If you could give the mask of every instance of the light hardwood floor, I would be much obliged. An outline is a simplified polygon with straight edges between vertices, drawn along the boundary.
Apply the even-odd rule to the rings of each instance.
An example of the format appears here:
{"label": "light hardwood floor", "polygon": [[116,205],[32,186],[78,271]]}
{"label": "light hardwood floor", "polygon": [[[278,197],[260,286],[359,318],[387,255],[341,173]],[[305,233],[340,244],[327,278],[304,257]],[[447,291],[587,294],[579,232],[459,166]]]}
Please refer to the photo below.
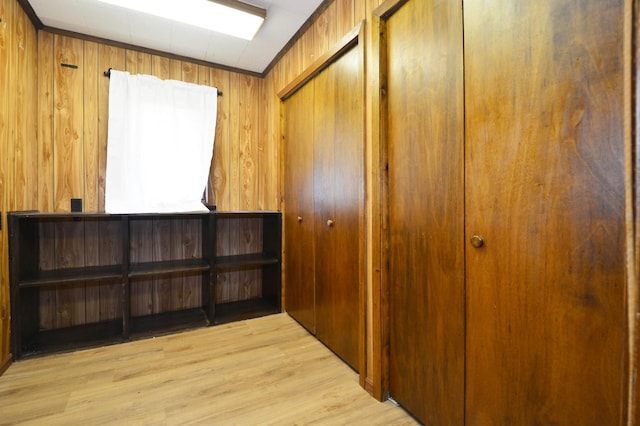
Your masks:
{"label": "light hardwood floor", "polygon": [[401,409],[389,402],[381,403],[372,398],[359,386],[357,375],[332,353],[285,313],[266,317],[117,345],[15,362],[0,379],[0,424],[69,425],[135,424],[164,425],[202,424],[211,425],[298,425],[311,424],[344,425],[411,425],[417,423]]}

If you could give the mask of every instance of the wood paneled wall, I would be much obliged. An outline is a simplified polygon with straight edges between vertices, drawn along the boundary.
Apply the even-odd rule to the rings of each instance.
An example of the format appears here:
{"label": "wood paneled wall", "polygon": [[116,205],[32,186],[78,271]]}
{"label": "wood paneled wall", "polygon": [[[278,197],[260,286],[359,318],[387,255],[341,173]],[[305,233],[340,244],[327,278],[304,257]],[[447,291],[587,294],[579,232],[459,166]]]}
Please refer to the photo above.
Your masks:
{"label": "wood paneled wall", "polygon": [[[280,146],[281,104],[277,94],[339,40],[359,23],[365,20],[365,56],[367,64],[371,64],[372,18],[374,9],[381,4],[384,0],[334,0],[307,30],[273,67],[264,79],[264,99],[268,113],[265,138],[266,144]],[[373,123],[372,125],[373,96],[378,89],[368,71],[369,65],[365,74],[366,145],[365,149],[366,193],[365,233],[366,237],[365,253],[366,259],[365,279],[366,283],[366,340],[365,344],[366,366],[360,377],[361,383],[378,398],[382,397],[381,367],[377,366],[381,361],[380,336],[372,336],[372,321],[378,321],[374,314],[374,305],[378,299],[373,297],[374,289],[379,288],[380,273],[381,267],[379,238],[375,234],[380,232],[379,226],[380,220],[379,204],[376,197],[379,192],[375,185],[377,181],[373,176],[377,174],[377,152],[372,146]],[[282,153],[277,152],[278,157],[270,160],[279,164]],[[283,259],[286,263],[286,246]]]}
{"label": "wood paneled wall", "polygon": [[35,208],[37,204],[36,131],[36,88],[37,46],[36,33],[30,21],[15,0],[0,0],[0,206],[2,225],[0,232],[0,373],[9,360],[9,340],[10,318],[8,258],[8,236],[6,212],[12,210],[26,210]]}
{"label": "wood paneled wall", "polygon": [[82,198],[84,211],[104,211],[104,188],[106,164],[109,80],[102,74],[108,68],[217,87],[224,94],[219,100],[218,120],[210,182],[210,198],[219,210],[261,210],[278,208],[277,167],[270,159],[277,146],[268,144],[263,138],[266,109],[261,101],[262,78],[218,69],[189,62],[47,32],[41,30],[38,34],[38,117],[40,125],[38,135],[38,167],[42,177],[38,179],[37,204],[40,211],[70,211],[70,198]]}

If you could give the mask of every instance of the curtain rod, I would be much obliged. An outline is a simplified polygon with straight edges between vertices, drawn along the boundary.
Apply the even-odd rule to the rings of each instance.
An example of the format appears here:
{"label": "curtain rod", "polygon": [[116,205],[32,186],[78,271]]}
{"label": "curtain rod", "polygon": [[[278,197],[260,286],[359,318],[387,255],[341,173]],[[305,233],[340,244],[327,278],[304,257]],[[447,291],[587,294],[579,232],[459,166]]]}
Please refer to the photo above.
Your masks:
{"label": "curtain rod", "polygon": [[[103,75],[108,78],[110,78],[111,74],[111,72],[112,68],[109,68],[109,69],[103,72]],[[222,92],[218,90],[217,95],[218,97],[222,96],[223,94]]]}

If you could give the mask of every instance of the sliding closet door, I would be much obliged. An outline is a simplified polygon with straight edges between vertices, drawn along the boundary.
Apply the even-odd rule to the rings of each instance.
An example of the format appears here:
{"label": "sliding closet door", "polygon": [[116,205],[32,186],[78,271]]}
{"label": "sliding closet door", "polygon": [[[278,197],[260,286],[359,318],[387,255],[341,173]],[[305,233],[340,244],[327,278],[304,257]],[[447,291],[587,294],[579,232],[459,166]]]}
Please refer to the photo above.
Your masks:
{"label": "sliding closet door", "polygon": [[355,47],[334,62],[313,80],[315,91],[314,114],[314,184],[316,219],[316,287],[317,337],[355,369],[359,370],[359,337],[362,332],[359,297],[363,250],[362,214],[364,202],[364,146],[363,83],[360,76],[361,64],[361,48]]}
{"label": "sliding closet door", "polygon": [[463,125],[462,25],[461,2],[444,2],[433,0],[409,0],[387,20],[388,88],[388,151],[390,263],[389,281],[390,293],[390,395],[425,424],[441,424],[460,425],[464,423],[464,346]]}
{"label": "sliding closet door", "polygon": [[505,424],[622,425],[625,321],[624,276],[623,56],[623,0],[465,0],[464,5],[465,40],[467,307],[466,416],[468,425]]}
{"label": "sliding closet door", "polygon": [[316,331],[315,299],[314,212],[314,170],[313,111],[314,93],[313,84],[307,84],[288,99],[285,104],[286,115],[284,173],[284,188],[285,209],[284,218],[285,240],[285,310],[312,333]]}

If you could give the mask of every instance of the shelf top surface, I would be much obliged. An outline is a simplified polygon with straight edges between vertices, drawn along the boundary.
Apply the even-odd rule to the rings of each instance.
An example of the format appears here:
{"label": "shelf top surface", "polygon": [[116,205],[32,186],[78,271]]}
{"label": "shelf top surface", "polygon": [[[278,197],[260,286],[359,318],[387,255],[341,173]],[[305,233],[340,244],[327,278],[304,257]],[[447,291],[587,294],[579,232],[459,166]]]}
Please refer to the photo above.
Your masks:
{"label": "shelf top surface", "polygon": [[267,214],[280,214],[280,211],[262,211],[257,210],[253,211],[216,211],[206,212],[158,213],[120,213],[114,214],[102,212],[53,212],[23,211],[9,212],[8,215],[20,218],[49,219],[87,218],[108,219],[121,219],[122,217],[141,218],[167,217],[188,216],[193,216],[202,217],[210,214],[223,217],[230,216],[257,216]]}

